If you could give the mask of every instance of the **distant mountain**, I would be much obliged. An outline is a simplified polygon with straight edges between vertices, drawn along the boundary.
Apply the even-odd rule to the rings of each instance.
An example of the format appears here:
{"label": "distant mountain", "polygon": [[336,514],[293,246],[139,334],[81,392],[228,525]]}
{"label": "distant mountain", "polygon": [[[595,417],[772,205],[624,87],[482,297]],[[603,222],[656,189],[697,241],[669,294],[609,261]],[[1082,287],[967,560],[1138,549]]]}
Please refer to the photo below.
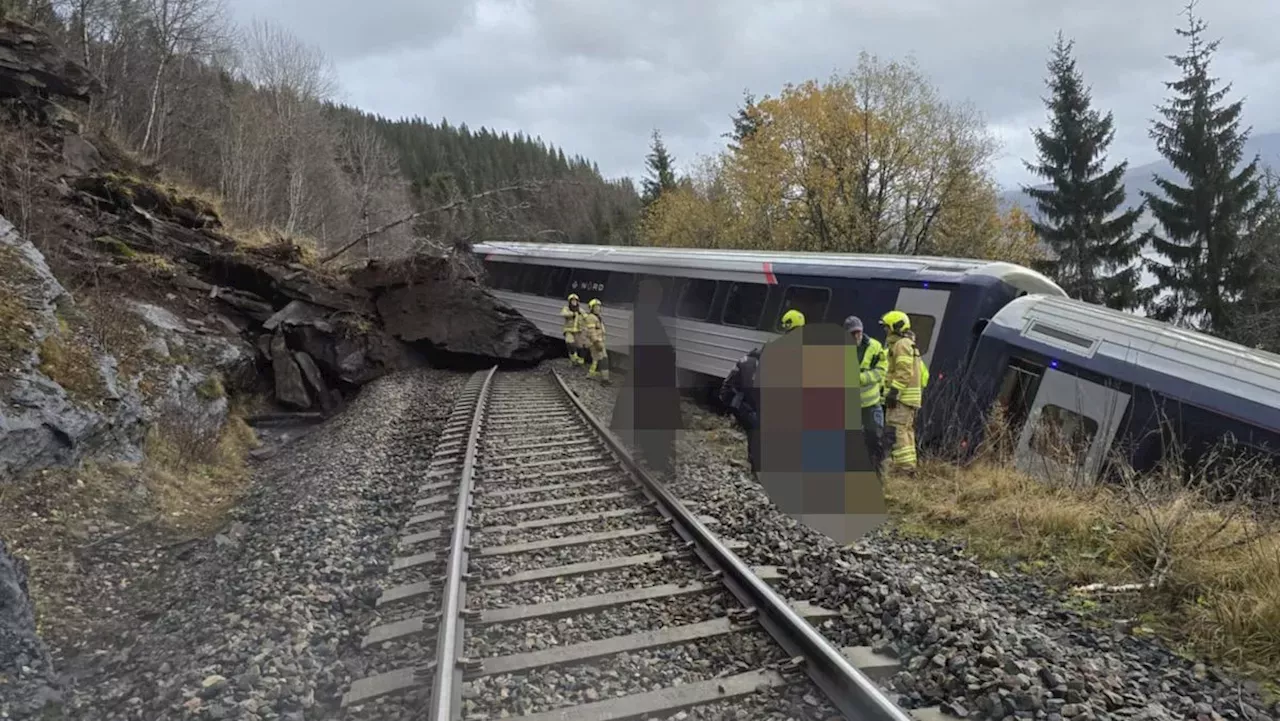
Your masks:
{"label": "distant mountain", "polygon": [[[1157,187],[1152,178],[1153,174],[1172,179],[1176,182],[1184,181],[1181,174],[1174,170],[1167,161],[1162,158],[1157,161],[1134,167],[1130,167],[1122,177],[1126,194],[1126,209],[1135,207],[1141,203],[1143,199],[1139,191],[1157,192]],[[1260,158],[1262,164],[1280,170],[1280,132],[1253,135],[1246,143],[1243,156],[1245,164],[1257,154]],[[1020,189],[1010,189],[1000,194],[1001,211],[1006,211],[1015,204],[1035,218],[1036,214],[1034,201]],[[1050,184],[1042,184],[1034,187],[1049,188]]]}
{"label": "distant mountain", "polygon": [[[1180,183],[1186,180],[1164,158],[1157,161],[1129,168],[1123,176],[1125,192],[1125,209],[1135,208],[1144,201],[1140,191],[1160,193],[1158,187],[1152,179],[1153,173]],[[1280,132],[1257,134],[1251,136],[1245,145],[1241,167],[1249,162],[1256,154],[1260,159],[1260,164],[1280,171]],[[1005,212],[1016,205],[1034,218],[1039,217],[1034,201],[1020,189],[1003,191],[999,199],[1001,211]],[[1147,209],[1138,221],[1137,228],[1140,233],[1156,223],[1152,214]],[[1149,286],[1156,282],[1154,275],[1144,268],[1140,285]],[[1141,252],[1143,257],[1154,260],[1156,256],[1150,247]],[[1042,184],[1034,187],[1049,188],[1050,184]]]}

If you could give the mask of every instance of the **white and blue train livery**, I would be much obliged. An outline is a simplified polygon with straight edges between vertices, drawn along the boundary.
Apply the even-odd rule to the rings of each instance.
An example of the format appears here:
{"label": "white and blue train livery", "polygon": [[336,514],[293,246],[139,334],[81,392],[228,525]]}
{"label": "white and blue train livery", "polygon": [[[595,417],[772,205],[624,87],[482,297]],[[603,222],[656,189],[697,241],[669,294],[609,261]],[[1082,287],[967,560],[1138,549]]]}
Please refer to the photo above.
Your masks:
{"label": "white and blue train livery", "polygon": [[1115,453],[1138,471],[1151,470],[1170,450],[1175,438],[1184,463],[1198,462],[1214,444],[1229,436],[1246,449],[1273,454],[1280,449],[1280,356],[1119,311],[1074,300],[1040,295],[1016,299],[1002,308],[985,327],[966,376],[976,398],[1000,401],[1015,434],[1017,464],[1025,471],[1042,475],[1063,473],[1061,450],[1046,446],[1047,439],[1069,439],[1072,465],[1090,479],[1104,473]]}
{"label": "white and blue train livery", "polygon": [[1034,293],[1065,297],[1063,290],[1046,276],[1017,264],[936,257],[492,242],[474,245],[474,252],[483,258],[492,290],[550,337],[562,337],[560,311],[568,294],[577,291],[584,305],[593,296],[602,301],[610,354],[626,355],[632,303],[640,277],[656,278],[665,289],[658,313],[671,339],[680,370],[710,379],[724,378],[743,354],[777,337],[781,315],[793,307],[803,312],[808,322],[840,323],[848,315],[858,315],[873,335],[878,317],[896,308],[909,314],[919,347],[931,371],[929,397],[922,418],[920,442],[926,445],[944,429],[943,411],[956,404],[938,401],[961,388],[959,374],[976,345],[985,323],[1016,298]]}

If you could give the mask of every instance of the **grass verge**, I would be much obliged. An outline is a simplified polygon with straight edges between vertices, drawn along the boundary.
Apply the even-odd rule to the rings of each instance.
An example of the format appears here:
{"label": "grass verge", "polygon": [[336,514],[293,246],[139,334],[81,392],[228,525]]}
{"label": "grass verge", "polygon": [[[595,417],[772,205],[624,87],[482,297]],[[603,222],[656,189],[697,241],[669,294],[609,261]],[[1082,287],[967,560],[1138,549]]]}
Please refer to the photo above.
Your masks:
{"label": "grass verge", "polygon": [[1250,503],[1210,502],[1204,494],[1156,475],[1115,485],[1063,483],[1034,479],[1013,469],[1008,460],[985,458],[966,468],[942,463],[925,463],[916,479],[890,478],[885,489],[891,513],[902,530],[920,535],[961,539],[982,561],[1011,563],[1066,592],[1068,602],[1083,610],[1097,608],[1102,598],[1133,619],[1133,633],[1158,633],[1184,656],[1206,658],[1273,686],[1280,675],[1280,524]]}

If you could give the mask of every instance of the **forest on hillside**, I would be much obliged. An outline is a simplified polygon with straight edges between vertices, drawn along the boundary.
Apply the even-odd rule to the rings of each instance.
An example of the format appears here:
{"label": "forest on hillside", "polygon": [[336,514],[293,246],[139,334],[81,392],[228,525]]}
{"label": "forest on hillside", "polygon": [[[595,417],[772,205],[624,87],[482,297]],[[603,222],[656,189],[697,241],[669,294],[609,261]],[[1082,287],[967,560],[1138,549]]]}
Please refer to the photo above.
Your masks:
{"label": "forest on hillside", "polygon": [[[82,119],[87,133],[103,133],[178,184],[214,199],[225,221],[243,237],[311,245],[321,260],[343,249],[334,260],[339,266],[371,256],[395,256],[482,238],[631,242],[640,199],[629,181],[608,182],[589,161],[519,133],[515,136],[420,120],[390,120],[336,105],[337,76],[327,56],[276,24],[258,22],[242,27],[232,22],[224,0],[3,0],[0,11],[49,30],[69,56],[86,66],[102,85]],[[23,218],[23,204],[13,188],[0,189],[0,209],[39,244],[41,218]],[[0,152],[12,168],[23,166],[29,138],[0,138]]]}
{"label": "forest on hillside", "polygon": [[582,243],[633,244],[635,225],[641,203],[631,179],[605,180],[595,164],[583,156],[567,156],[563,150],[521,133],[496,132],[483,127],[473,132],[464,122],[454,127],[446,118],[435,124],[420,117],[392,120],[351,107],[331,105],[326,109],[337,125],[371,125],[398,158],[400,170],[409,181],[411,193],[422,207],[439,207],[456,200],[507,188],[506,197],[517,200],[496,214],[491,204],[467,203],[452,214],[440,214],[425,218],[419,230],[430,236]]}

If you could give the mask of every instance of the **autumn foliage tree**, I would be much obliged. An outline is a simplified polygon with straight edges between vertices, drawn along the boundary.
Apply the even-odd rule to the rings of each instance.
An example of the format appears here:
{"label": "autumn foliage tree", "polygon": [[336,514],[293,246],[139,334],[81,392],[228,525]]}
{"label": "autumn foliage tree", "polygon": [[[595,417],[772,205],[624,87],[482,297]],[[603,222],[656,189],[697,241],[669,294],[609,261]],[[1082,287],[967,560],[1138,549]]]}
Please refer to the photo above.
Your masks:
{"label": "autumn foliage tree", "polygon": [[820,82],[787,85],[778,96],[748,100],[735,119],[734,143],[717,158],[705,164],[692,182],[654,204],[641,232],[648,244],[771,248],[801,250],[1031,258],[1037,245],[1025,216],[1002,217],[997,207],[997,187],[986,168],[997,147],[978,116],[966,107],[949,105],[912,63],[885,62],[864,53],[854,71]]}

